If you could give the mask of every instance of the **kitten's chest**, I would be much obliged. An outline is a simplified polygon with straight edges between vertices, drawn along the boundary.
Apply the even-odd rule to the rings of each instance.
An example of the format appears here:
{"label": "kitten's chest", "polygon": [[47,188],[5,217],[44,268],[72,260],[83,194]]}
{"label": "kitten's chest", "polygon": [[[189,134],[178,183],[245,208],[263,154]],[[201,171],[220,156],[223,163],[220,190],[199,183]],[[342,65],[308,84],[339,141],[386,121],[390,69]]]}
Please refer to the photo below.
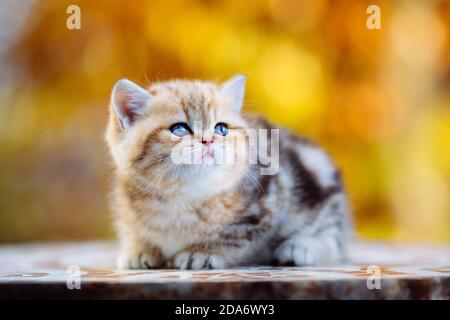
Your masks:
{"label": "kitten's chest", "polygon": [[156,214],[147,216],[143,219],[142,224],[149,227],[143,229],[142,231],[151,243],[159,247],[166,258],[173,257],[174,254],[192,245],[199,243],[213,241],[218,233],[217,226],[203,221],[195,212],[183,209],[173,206],[160,211]]}

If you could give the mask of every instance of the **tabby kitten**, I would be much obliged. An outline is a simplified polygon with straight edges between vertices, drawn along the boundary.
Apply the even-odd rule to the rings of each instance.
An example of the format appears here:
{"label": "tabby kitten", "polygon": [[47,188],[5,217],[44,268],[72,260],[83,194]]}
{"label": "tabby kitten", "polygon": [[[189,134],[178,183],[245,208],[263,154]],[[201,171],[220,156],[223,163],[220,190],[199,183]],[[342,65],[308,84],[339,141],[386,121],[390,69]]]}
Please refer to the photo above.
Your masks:
{"label": "tabby kitten", "polygon": [[[115,220],[120,240],[118,267],[128,269],[171,267],[183,269],[213,269],[255,264],[320,265],[339,263],[344,259],[347,240],[351,230],[347,205],[339,173],[327,155],[314,143],[296,137],[287,131],[279,130],[279,167],[276,173],[262,174],[261,151],[256,147],[242,148],[247,142],[246,129],[275,129],[263,119],[241,115],[246,77],[236,76],[221,85],[212,82],[179,80],[155,83],[146,90],[127,80],[119,80],[113,89],[110,108],[110,117],[106,138],[114,161],[115,175],[114,204]],[[190,164],[174,162],[173,150],[180,146],[187,157],[201,161]],[[213,160],[223,156],[245,161],[218,162]],[[245,160],[249,154],[257,154],[258,160],[255,164]]]}

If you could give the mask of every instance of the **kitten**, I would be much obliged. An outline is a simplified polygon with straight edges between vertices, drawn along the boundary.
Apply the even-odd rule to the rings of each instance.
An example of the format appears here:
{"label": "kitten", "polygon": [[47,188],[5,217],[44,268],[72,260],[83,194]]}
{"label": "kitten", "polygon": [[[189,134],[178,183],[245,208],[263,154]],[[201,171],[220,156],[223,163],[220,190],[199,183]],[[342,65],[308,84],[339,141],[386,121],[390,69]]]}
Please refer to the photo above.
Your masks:
{"label": "kitten", "polygon": [[[120,241],[118,268],[146,268],[173,267],[183,269],[213,269],[244,265],[264,264],[303,265],[328,265],[343,261],[347,241],[351,232],[350,216],[339,173],[329,158],[319,147],[305,139],[301,139],[282,129],[279,133],[279,167],[275,174],[263,174],[261,150],[252,146],[247,153],[242,146],[247,143],[246,129],[275,129],[262,118],[241,115],[246,77],[237,75],[222,85],[211,82],[178,80],[153,84],[146,90],[127,80],[119,80],[113,89],[110,108],[110,118],[106,136],[114,162],[115,170],[114,208],[116,225]],[[188,158],[201,161],[190,164],[174,162],[173,150],[180,147]],[[218,157],[241,159],[248,158],[257,153],[258,162],[240,161],[229,163],[214,161]]]}

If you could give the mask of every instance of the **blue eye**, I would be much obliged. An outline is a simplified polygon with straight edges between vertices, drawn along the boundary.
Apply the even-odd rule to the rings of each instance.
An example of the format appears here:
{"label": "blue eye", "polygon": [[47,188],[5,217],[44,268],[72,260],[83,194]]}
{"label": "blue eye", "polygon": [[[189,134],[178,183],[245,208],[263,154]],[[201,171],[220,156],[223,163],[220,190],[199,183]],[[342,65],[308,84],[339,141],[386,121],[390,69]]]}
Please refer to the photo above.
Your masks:
{"label": "blue eye", "polygon": [[177,123],[173,125],[172,125],[169,130],[171,131],[171,133],[177,136],[181,137],[187,135],[188,135],[191,133],[190,129],[186,123]]}
{"label": "blue eye", "polygon": [[215,127],[215,133],[219,134],[223,136],[226,136],[228,133],[228,128],[226,124],[224,123],[218,123]]}

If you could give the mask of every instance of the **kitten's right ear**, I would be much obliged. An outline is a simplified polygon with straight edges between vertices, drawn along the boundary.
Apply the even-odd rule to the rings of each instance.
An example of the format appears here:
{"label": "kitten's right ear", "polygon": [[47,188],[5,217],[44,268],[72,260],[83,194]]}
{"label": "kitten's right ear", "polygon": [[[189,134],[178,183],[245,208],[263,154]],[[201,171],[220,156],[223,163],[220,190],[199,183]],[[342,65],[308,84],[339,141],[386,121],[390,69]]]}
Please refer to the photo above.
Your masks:
{"label": "kitten's right ear", "polygon": [[236,75],[224,83],[221,88],[221,92],[231,97],[233,102],[233,106],[236,113],[240,114],[243,104],[245,88],[245,84],[247,77],[244,75]]}
{"label": "kitten's right ear", "polygon": [[148,92],[136,84],[126,79],[117,80],[112,92],[111,103],[120,124],[123,129],[128,129],[132,124],[142,113],[150,101],[151,96]]}

